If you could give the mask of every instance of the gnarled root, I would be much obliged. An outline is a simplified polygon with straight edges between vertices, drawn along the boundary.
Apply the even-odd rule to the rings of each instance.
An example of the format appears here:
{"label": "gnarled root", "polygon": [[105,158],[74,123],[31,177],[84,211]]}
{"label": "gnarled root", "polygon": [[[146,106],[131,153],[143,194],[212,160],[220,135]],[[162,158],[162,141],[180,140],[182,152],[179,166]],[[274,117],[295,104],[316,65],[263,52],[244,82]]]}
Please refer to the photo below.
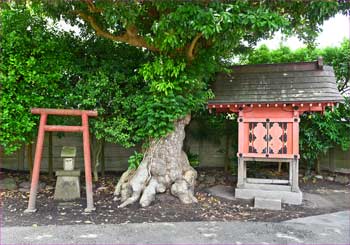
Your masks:
{"label": "gnarled root", "polygon": [[173,195],[178,197],[182,203],[192,203],[197,201],[194,195],[194,191],[195,181],[197,177],[197,173],[190,165],[186,154],[182,149],[185,133],[184,128],[190,121],[189,115],[184,118],[179,120],[174,123],[175,128],[174,132],[159,140],[155,140],[151,141],[150,146],[146,152],[144,158],[137,169],[133,173],[130,169],[124,173],[116,186],[115,195],[121,197],[122,204],[118,207],[124,207],[139,200],[142,207],[150,205],[155,199],[157,193],[162,193],[169,189]]}

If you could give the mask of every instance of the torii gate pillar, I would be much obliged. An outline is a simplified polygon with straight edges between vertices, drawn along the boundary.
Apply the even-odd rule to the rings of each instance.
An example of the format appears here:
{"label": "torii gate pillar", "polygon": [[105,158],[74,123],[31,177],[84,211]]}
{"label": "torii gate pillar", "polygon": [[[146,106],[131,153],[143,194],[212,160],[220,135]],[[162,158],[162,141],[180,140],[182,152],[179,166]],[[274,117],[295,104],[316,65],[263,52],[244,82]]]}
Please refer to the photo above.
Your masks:
{"label": "torii gate pillar", "polygon": [[[45,131],[56,132],[83,132],[84,163],[86,187],[87,207],[84,212],[90,212],[94,210],[92,186],[91,165],[90,145],[89,138],[89,131],[88,118],[89,116],[96,117],[97,115],[97,111],[76,110],[68,109],[57,109],[37,108],[33,108],[31,111],[32,114],[41,114],[40,121],[35,154],[33,171],[30,192],[28,207],[24,212],[29,213],[36,212],[36,198],[37,194],[40,170],[43,148]],[[52,125],[46,125],[48,115],[71,116],[81,116],[82,120],[82,126],[74,126]]]}

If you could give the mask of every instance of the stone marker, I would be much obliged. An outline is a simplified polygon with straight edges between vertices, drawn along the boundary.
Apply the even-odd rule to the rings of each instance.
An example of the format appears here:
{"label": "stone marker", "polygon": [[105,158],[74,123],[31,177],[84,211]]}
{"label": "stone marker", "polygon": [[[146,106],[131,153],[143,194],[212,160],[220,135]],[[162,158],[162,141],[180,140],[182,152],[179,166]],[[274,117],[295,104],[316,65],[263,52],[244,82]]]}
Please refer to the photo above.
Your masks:
{"label": "stone marker", "polygon": [[350,180],[348,179],[350,178],[344,175],[337,175],[335,178],[335,182],[337,182],[343,184],[348,184]]}
{"label": "stone marker", "polygon": [[1,180],[0,181],[0,189],[3,190],[13,190],[17,189],[17,186],[15,180],[12,178],[5,178]]}
{"label": "stone marker", "polygon": [[63,169],[69,171],[74,170],[75,161],[74,157],[76,157],[76,147],[70,147],[65,146],[62,148],[61,155],[62,159],[63,157]]}
{"label": "stone marker", "polygon": [[55,200],[60,200],[67,201],[76,199],[80,198],[80,170],[74,170],[75,159],[74,158],[76,155],[76,147],[66,147],[66,146],[62,148],[61,157],[63,157],[63,170],[57,170],[56,173],[57,179],[54,197]]}
{"label": "stone marker", "polygon": [[223,198],[230,200],[236,200],[236,198],[234,196],[234,188],[231,186],[218,185],[211,187],[207,189],[207,193],[208,192],[214,196],[220,197]]}

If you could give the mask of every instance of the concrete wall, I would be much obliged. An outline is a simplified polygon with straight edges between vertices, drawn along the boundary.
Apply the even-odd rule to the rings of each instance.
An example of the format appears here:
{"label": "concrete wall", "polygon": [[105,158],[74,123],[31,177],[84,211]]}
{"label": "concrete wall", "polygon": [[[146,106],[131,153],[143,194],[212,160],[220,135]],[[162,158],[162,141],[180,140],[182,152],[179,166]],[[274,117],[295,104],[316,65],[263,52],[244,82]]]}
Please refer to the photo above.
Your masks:
{"label": "concrete wall", "polygon": [[322,156],[320,163],[321,169],[327,170],[335,172],[346,173],[350,173],[350,150],[346,151],[343,151],[340,147],[336,147],[329,150],[326,154],[326,155]]}
{"label": "concrete wall", "polygon": [[[204,140],[199,140],[191,137],[189,132],[186,138],[186,145],[190,150],[191,153],[199,155],[200,167],[224,167],[224,147],[225,137],[219,136],[219,134],[211,136],[212,141]],[[83,159],[82,136],[79,134],[70,133],[63,137],[53,136],[53,161],[54,169],[62,168],[62,160],[60,156],[60,153],[62,146],[77,146],[77,155],[76,162],[78,167],[83,169]],[[132,148],[127,149],[115,144],[106,143],[105,148],[105,155],[106,171],[122,171],[126,169],[128,165],[127,161],[129,157],[136,149]],[[340,149],[335,148],[322,157],[321,162],[321,167],[322,169],[346,173],[350,173],[350,151],[345,152]],[[24,147],[10,156],[6,156],[0,152],[0,167],[3,168],[17,170],[28,170],[27,155]],[[41,171],[48,171],[48,137],[46,134]],[[189,129],[196,127],[195,123],[191,123]],[[33,146],[33,157],[34,159],[35,144]]]}
{"label": "concrete wall", "polygon": [[[77,168],[83,169],[84,167],[83,151],[82,140],[82,135],[71,133],[73,134],[68,134],[64,137],[58,137],[55,133],[53,136],[53,168],[58,169],[63,167],[62,160],[60,156],[62,146],[73,146],[77,147],[77,151],[76,164]],[[132,153],[137,149],[133,148],[127,149],[115,144],[105,143],[105,156],[106,170],[111,171],[120,171],[125,170],[128,166],[127,160]],[[18,170],[28,170],[27,151],[26,153],[25,146],[21,149],[12,155],[6,156],[0,151],[0,167],[2,168]],[[48,134],[46,134],[45,139],[43,153],[43,158],[41,164],[41,171],[48,171]],[[32,155],[34,159],[35,148],[35,144],[33,144]]]}

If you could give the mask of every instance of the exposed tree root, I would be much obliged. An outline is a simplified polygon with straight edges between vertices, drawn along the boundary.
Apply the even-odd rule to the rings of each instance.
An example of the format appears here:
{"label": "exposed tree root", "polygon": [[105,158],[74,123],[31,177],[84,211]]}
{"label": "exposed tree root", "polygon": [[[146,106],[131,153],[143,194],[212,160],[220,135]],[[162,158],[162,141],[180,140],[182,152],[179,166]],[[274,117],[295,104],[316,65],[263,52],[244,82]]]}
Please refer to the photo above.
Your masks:
{"label": "exposed tree root", "polygon": [[120,179],[115,189],[116,199],[120,199],[122,203],[119,207],[124,207],[139,200],[142,207],[150,205],[155,199],[156,193],[162,193],[169,189],[172,195],[176,196],[185,204],[196,202],[198,201],[194,196],[194,189],[197,173],[190,165],[186,154],[182,149],[185,136],[184,128],[190,122],[190,114],[184,118],[174,122],[175,130],[165,137],[158,140],[152,140],[148,149],[145,153],[144,158],[136,170],[127,170]]}

